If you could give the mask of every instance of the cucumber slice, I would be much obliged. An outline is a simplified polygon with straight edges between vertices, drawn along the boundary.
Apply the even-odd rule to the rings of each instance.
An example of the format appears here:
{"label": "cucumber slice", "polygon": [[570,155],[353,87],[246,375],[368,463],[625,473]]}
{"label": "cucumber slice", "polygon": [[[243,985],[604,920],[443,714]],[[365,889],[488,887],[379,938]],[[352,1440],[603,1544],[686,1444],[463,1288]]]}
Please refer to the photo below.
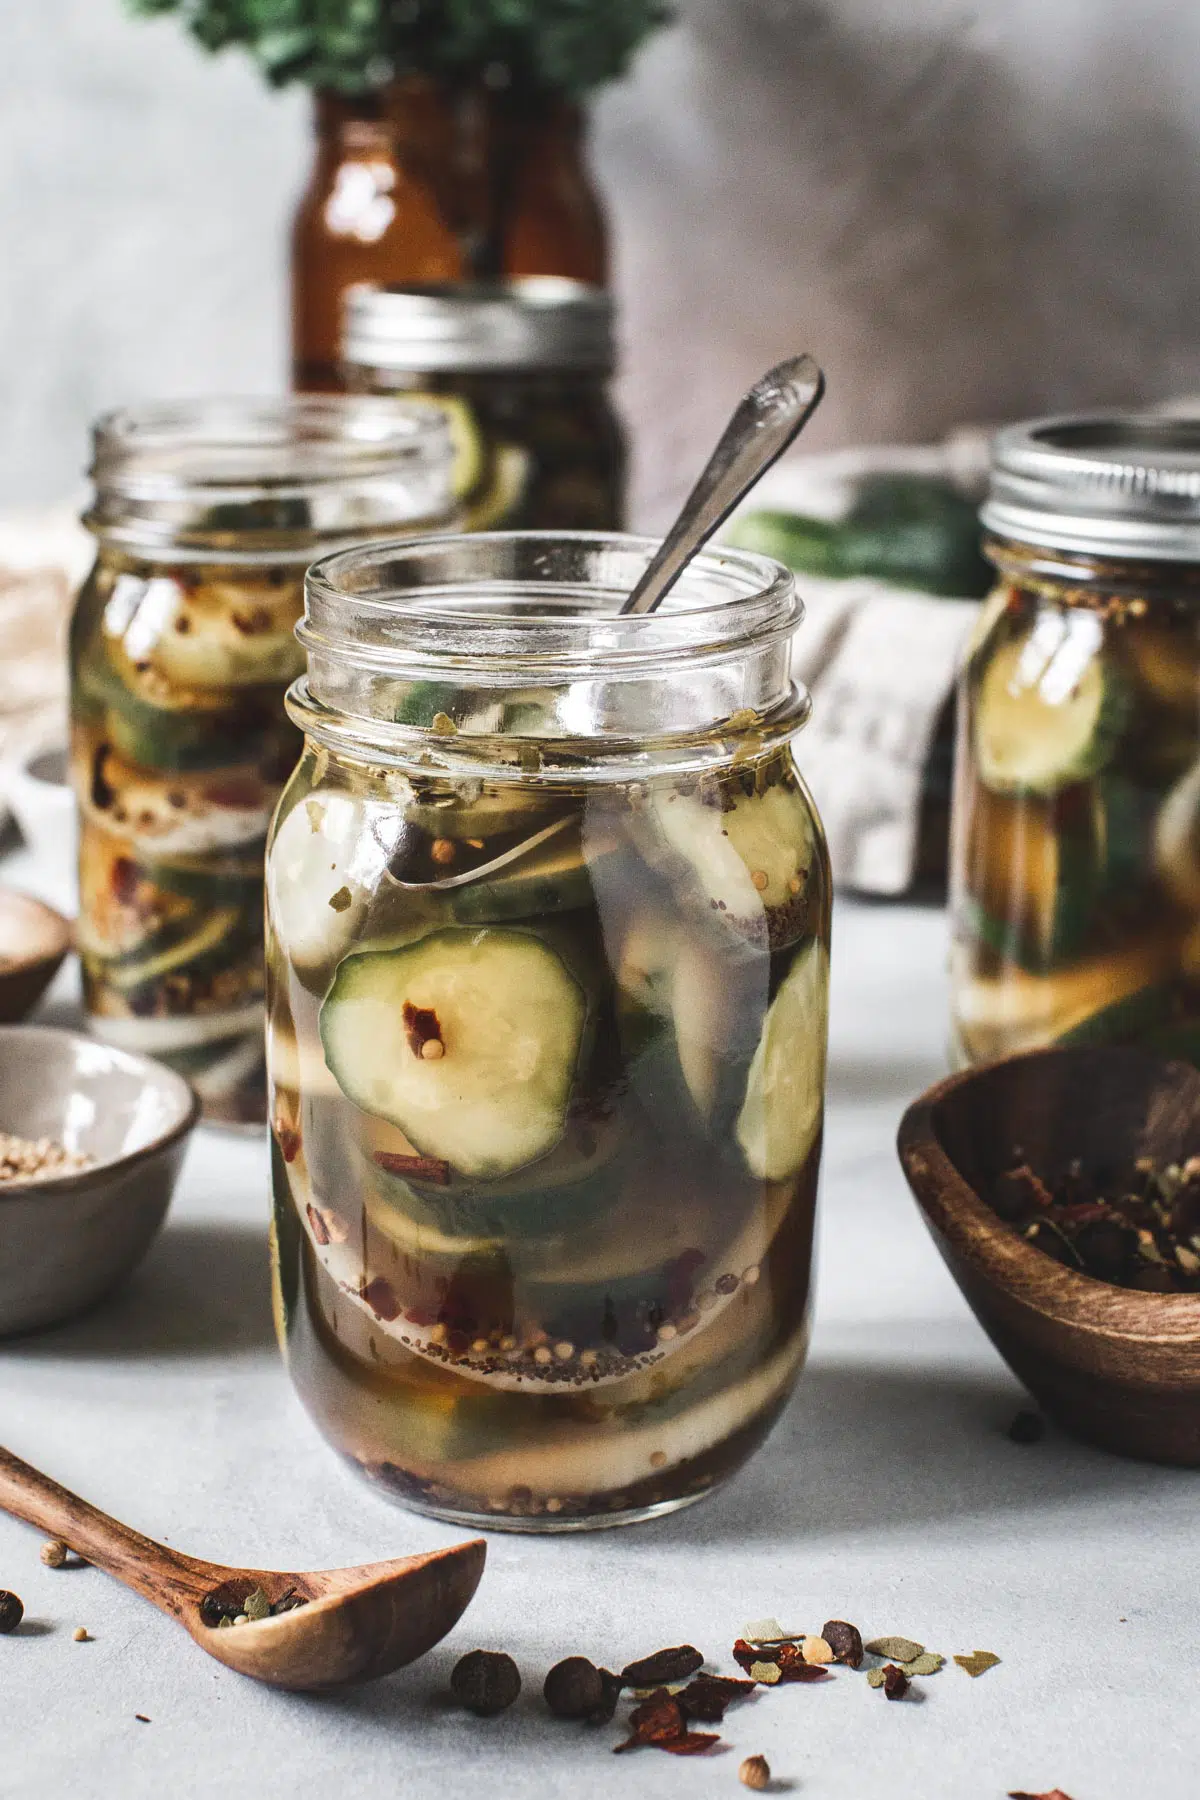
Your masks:
{"label": "cucumber slice", "polygon": [[1165,933],[1125,948],[1088,955],[1050,974],[1032,974],[1007,966],[997,978],[976,973],[971,952],[959,944],[952,947],[952,979],[955,1031],[962,1050],[969,1061],[988,1061],[1064,1039],[1088,1019],[1145,988],[1155,987],[1175,976],[1179,965],[1179,935]]}
{"label": "cucumber slice", "polygon": [[572,911],[593,904],[594,897],[588,862],[584,858],[579,832],[573,829],[550,840],[538,850],[473,883],[444,891],[442,898],[454,921],[465,924],[510,922]]}
{"label": "cucumber slice", "polygon": [[425,404],[437,409],[446,417],[453,454],[453,489],[455,498],[461,500],[469,496],[484,480],[488,458],[487,443],[483,429],[470,402],[460,394],[415,390],[405,392],[405,399]]}
{"label": "cucumber slice", "polygon": [[80,890],[80,917],[77,928],[77,942],[81,955],[104,959],[144,953],[161,944],[166,934],[191,929],[198,913],[190,900],[163,887],[154,878],[154,873],[129,856],[125,844],[86,822],[80,836],[79,870]]}
{"label": "cucumber slice", "polygon": [[736,1136],[751,1172],[765,1181],[783,1181],[799,1172],[812,1150],[821,1129],[826,1065],[828,1006],[828,965],[824,946],[815,940],[800,950],[769,1008],[749,1072],[744,1103],[736,1125]]}
{"label": "cucumber slice", "polygon": [[484,840],[517,832],[533,835],[542,825],[550,823],[561,806],[556,797],[525,787],[512,786],[483,788],[481,784],[475,783],[461,789],[432,794],[423,793],[407,808],[407,818],[412,825],[433,837],[459,841],[473,839]]}
{"label": "cucumber slice", "polygon": [[342,793],[313,794],[294,805],[275,830],[267,860],[267,884],[272,925],[294,966],[300,971],[320,969],[345,953],[360,927],[378,883],[404,832],[404,802],[398,797],[394,805],[359,800]]}
{"label": "cucumber slice", "polygon": [[153,857],[200,854],[264,842],[278,791],[275,783],[267,783],[253,766],[211,770],[200,775],[176,773],[166,777],[131,765],[102,743],[94,750],[86,781],[81,783],[83,812]]}
{"label": "cucumber slice", "polygon": [[201,920],[195,931],[148,955],[107,965],[103,971],[103,980],[121,991],[130,991],[161,978],[174,970],[191,967],[228,941],[231,949],[236,935],[242,932],[246,916],[239,908],[219,909]]}
{"label": "cucumber slice", "polygon": [[252,586],[213,582],[188,589],[175,584],[150,582],[147,592],[162,585],[172,590],[168,601],[155,607],[155,634],[146,659],[171,682],[192,689],[224,689],[287,684],[304,670],[304,654],[293,633],[303,608],[299,586]]}
{"label": "cucumber slice", "polygon": [[1031,630],[998,646],[984,667],[975,697],[974,742],[980,780],[995,793],[1050,793],[1100,772],[1112,758],[1128,715],[1128,691],[1117,670],[1103,654],[1103,624],[1093,613],[1069,609],[1041,614]]}
{"label": "cucumber slice", "polygon": [[765,938],[773,948],[781,948],[803,936],[808,920],[808,877],[817,853],[813,812],[801,789],[779,781],[761,793],[737,795],[723,808],[677,790],[653,796],[650,812],[671,854],[688,866],[707,910],[724,918],[743,935],[755,940]]}
{"label": "cucumber slice", "polygon": [[1160,878],[1172,898],[1180,907],[1193,914],[1200,912],[1200,762],[1197,762],[1169,794],[1163,804],[1154,829],[1154,863]]}
{"label": "cucumber slice", "polygon": [[510,444],[497,444],[493,451],[491,479],[484,491],[469,499],[466,507],[463,529],[474,532],[495,529],[515,523],[525,497],[532,465],[529,452],[521,446]]}
{"label": "cucumber slice", "polygon": [[[352,955],[341,963],[319,1019],[327,1062],[344,1092],[356,1105],[397,1125],[421,1153],[444,1160],[465,1177],[503,1176],[550,1152],[563,1135],[587,1011],[583,991],[556,954],[534,936],[511,930],[451,928],[434,932],[410,947],[386,953]],[[441,1044],[441,1055],[426,1056],[425,1042]]]}

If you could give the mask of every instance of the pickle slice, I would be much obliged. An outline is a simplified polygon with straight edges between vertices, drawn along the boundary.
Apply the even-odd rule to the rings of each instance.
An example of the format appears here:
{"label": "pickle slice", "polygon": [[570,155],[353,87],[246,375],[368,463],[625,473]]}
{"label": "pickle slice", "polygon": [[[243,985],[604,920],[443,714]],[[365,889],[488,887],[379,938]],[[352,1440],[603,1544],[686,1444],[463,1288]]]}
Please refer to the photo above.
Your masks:
{"label": "pickle slice", "polygon": [[736,1135],[750,1170],[761,1179],[781,1182],[799,1172],[813,1148],[821,1126],[826,1062],[828,974],[825,950],[817,940],[800,950],[767,1012],[762,1034],[750,1066],[744,1103],[737,1122]]}
{"label": "pickle slice", "polygon": [[1098,773],[1111,760],[1128,715],[1128,691],[1117,670],[1103,655],[1103,624],[1094,614],[1079,609],[1043,613],[1029,631],[1001,645],[990,657],[981,677],[975,703],[974,744],[981,781],[995,793],[1050,793]]}
{"label": "pickle slice", "polygon": [[402,800],[391,806],[358,800],[340,792],[310,797],[296,804],[277,827],[268,858],[267,881],[273,926],[297,970],[312,971],[328,964],[345,952],[363,921],[378,882],[404,831]]}
{"label": "pickle slice", "polygon": [[195,855],[260,843],[265,837],[278,789],[264,780],[255,769],[238,767],[164,776],[134,767],[102,743],[93,751],[82,787],[84,812],[155,858]]}
{"label": "pickle slice", "polygon": [[173,582],[148,583],[147,600],[153,589],[169,589],[154,605],[155,634],[147,652],[147,661],[171,682],[191,689],[225,689],[288,683],[304,669],[304,654],[293,633],[301,605],[296,587],[246,586],[213,582],[186,589]]}
{"label": "pickle slice", "polygon": [[1197,762],[1168,795],[1163,804],[1156,823],[1154,837],[1154,861],[1160,878],[1177,905],[1192,913],[1200,913],[1200,762]]}
{"label": "pickle slice", "polygon": [[657,795],[652,802],[653,817],[669,850],[689,867],[702,903],[749,938],[766,937],[773,948],[784,947],[802,936],[807,918],[807,878],[816,853],[812,812],[802,790],[779,781],[761,793],[735,795],[726,805],[707,803],[698,796],[672,792]]}
{"label": "pickle slice", "polygon": [[364,1111],[394,1122],[422,1154],[441,1159],[464,1176],[502,1177],[550,1152],[563,1135],[587,1011],[584,994],[557,954],[532,935],[504,929],[447,928],[396,951],[353,955],[343,959],[320,1013],[320,1029],[328,1064],[346,1095]]}

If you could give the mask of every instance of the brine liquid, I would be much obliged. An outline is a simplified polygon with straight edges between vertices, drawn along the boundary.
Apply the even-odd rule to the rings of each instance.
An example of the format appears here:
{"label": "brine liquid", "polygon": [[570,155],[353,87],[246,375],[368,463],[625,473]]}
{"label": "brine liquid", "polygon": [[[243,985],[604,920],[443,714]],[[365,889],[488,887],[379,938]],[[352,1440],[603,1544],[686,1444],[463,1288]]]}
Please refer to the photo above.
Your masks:
{"label": "brine liquid", "polygon": [[[1200,645],[1193,606],[1086,599],[1077,589],[1058,595],[1044,585],[1037,594],[1015,585],[998,590],[989,634],[970,660],[961,715],[955,802],[952,977],[955,1035],[963,1059],[978,1062],[1053,1043],[1141,1042],[1193,1060],[1200,1059]],[[1032,754],[1033,786],[991,779],[980,736],[987,731],[988,677],[1008,648],[1032,645],[1027,669],[1016,668],[1020,735]],[[1067,730],[1061,720],[1092,682],[1098,703],[1094,715]]]}
{"label": "brine liquid", "polygon": [[303,660],[291,634],[303,602],[297,570],[200,565],[172,567],[127,561],[105,550],[80,599],[72,630],[72,776],[80,808],[80,947],[86,1004],[94,1030],[110,1042],[164,1059],[194,1083],[210,1119],[242,1124],[265,1120],[265,1073],[262,1047],[264,843],[271,813],[301,745],[283,711],[283,691]]}
{"label": "brine liquid", "polygon": [[[672,784],[584,796],[506,786],[419,787],[414,797],[329,762],[309,754],[281,810],[268,879],[276,1316],[293,1380],[318,1425],[343,1454],[404,1502],[450,1518],[560,1530],[638,1517],[696,1499],[739,1465],[766,1433],[793,1385],[807,1348],[825,1044],[829,887],[824,845],[786,755],[710,781],[698,815],[696,784],[680,791],[687,831],[662,834]],[[520,1167],[465,1176],[395,1121],[405,1102],[389,1103],[382,1031],[369,1048],[335,1016],[345,994],[393,993],[393,971],[461,958],[484,982],[463,1027],[483,1051],[521,1001],[486,989],[489,952],[500,982],[514,936],[533,939],[582,991],[587,1012],[556,1142]],[[738,812],[761,869],[730,860],[719,822],[734,793],[747,804],[775,787],[765,815]],[[486,1114],[487,1095],[463,1085],[463,1154],[486,1159],[487,1143],[468,1129]],[[527,1086],[505,1099],[516,1129],[538,1128]],[[542,850],[497,867],[499,855],[560,821]],[[439,891],[438,875],[475,868],[480,880]],[[433,1069],[449,1071],[457,1046],[450,1028]],[[312,872],[306,910],[293,885],[302,866]],[[324,832],[339,849],[327,859],[312,847]]]}

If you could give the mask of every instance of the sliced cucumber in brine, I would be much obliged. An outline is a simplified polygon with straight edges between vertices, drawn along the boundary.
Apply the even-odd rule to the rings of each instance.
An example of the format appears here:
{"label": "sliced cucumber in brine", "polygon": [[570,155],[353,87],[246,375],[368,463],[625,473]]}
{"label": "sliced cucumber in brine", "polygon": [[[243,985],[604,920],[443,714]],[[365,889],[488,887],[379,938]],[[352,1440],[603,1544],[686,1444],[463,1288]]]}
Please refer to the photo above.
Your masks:
{"label": "sliced cucumber in brine", "polygon": [[1119,671],[1104,651],[1102,621],[1089,611],[1066,609],[1042,613],[1029,631],[998,646],[985,664],[975,698],[973,737],[980,780],[994,792],[1048,794],[1098,773],[1112,758],[1129,714],[1128,689]]}
{"label": "sliced cucumber in brine", "polygon": [[501,1177],[549,1153],[562,1138],[588,1011],[583,992],[558,955],[536,937],[513,930],[452,928],[435,931],[412,946],[384,953],[351,955],[343,960],[321,1010],[320,1028],[328,1065],[347,1096],[364,1111],[393,1122],[422,1154],[443,1160],[463,1176]]}
{"label": "sliced cucumber in brine", "polygon": [[594,897],[588,863],[584,856],[578,828],[565,829],[540,846],[472,882],[445,891],[441,897],[453,918],[460,923],[503,923],[573,911],[593,903]]}
{"label": "sliced cucumber in brine", "polygon": [[171,598],[156,609],[156,634],[147,651],[147,660],[172,682],[191,689],[224,689],[288,683],[304,669],[304,654],[293,633],[303,605],[297,583],[284,587],[248,587],[213,581],[189,589],[170,582]]}
{"label": "sliced cucumber in brine", "polygon": [[343,793],[312,794],[292,807],[275,832],[268,858],[267,884],[273,927],[294,966],[300,971],[320,969],[345,952],[361,924],[381,876],[404,831],[403,801],[399,798],[394,806],[360,800]]}
{"label": "sliced cucumber in brine", "polygon": [[253,766],[206,770],[203,774],[177,772],[166,775],[136,767],[115,754],[109,746],[100,743],[92,754],[83,803],[85,811],[155,858],[186,856],[241,847],[264,840],[277,794],[276,785],[265,782]]}
{"label": "sliced cucumber in brine", "polygon": [[736,1136],[752,1174],[769,1181],[783,1181],[799,1172],[812,1150],[821,1127],[827,1047],[828,971],[825,947],[815,940],[800,950],[767,1012],[762,1034],[750,1067],[744,1103],[737,1122]]}
{"label": "sliced cucumber in brine", "polygon": [[1185,911],[1200,914],[1200,762],[1197,762],[1167,796],[1159,813],[1154,832],[1154,861],[1159,876],[1171,897]]}
{"label": "sliced cucumber in brine", "polygon": [[701,901],[745,935],[767,937],[772,947],[784,947],[804,934],[808,910],[808,877],[817,853],[814,816],[802,789],[780,780],[760,793],[737,793],[723,803],[676,791],[655,794],[650,805],[653,819],[670,851],[688,865],[699,887]]}

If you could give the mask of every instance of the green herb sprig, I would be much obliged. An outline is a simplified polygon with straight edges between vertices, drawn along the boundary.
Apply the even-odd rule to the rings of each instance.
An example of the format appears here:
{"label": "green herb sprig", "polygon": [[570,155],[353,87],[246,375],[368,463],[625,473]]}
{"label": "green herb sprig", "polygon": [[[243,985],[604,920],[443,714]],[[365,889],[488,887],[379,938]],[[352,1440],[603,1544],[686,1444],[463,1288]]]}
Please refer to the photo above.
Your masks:
{"label": "green herb sprig", "polygon": [[499,84],[578,96],[621,75],[641,41],[670,16],[662,0],[124,0],[131,14],[148,17],[174,13],[203,48],[215,52],[234,45],[248,51],[272,86],[294,82],[351,93],[379,88],[392,78],[417,73],[461,79],[484,74]]}

